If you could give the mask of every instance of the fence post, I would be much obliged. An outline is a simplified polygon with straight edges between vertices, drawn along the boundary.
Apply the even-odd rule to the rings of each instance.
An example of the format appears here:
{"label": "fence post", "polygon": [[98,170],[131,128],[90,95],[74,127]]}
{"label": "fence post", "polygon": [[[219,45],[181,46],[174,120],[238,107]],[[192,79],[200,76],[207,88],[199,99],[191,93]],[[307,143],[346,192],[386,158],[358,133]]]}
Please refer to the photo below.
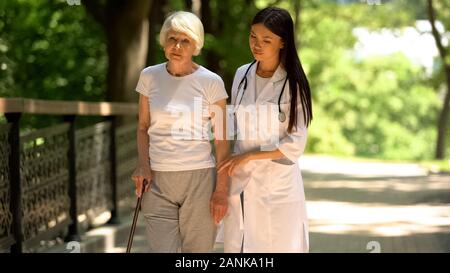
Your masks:
{"label": "fence post", "polygon": [[107,119],[111,122],[110,133],[110,145],[109,150],[110,148],[110,175],[112,194],[112,201],[113,207],[111,213],[111,217],[108,223],[111,224],[120,224],[119,213],[118,194],[117,171],[116,143],[117,118],[116,116],[109,116]]}
{"label": "fence post", "polygon": [[68,157],[69,187],[68,192],[70,200],[70,217],[72,222],[69,227],[68,235],[65,239],[66,242],[75,241],[81,242],[81,238],[79,234],[78,223],[77,195],[76,174],[76,154],[75,123],[76,115],[67,115],[63,117],[64,121],[70,124],[68,132],[69,147],[68,152]]}
{"label": "fence post", "polygon": [[10,205],[13,219],[12,220],[13,227],[12,228],[14,234],[15,242],[11,247],[11,253],[23,253],[23,244],[24,238],[22,226],[22,191],[20,173],[20,123],[21,113],[4,113],[7,120],[11,125],[9,133],[8,140],[10,147],[10,153],[9,158],[10,166],[9,170],[10,184]]}

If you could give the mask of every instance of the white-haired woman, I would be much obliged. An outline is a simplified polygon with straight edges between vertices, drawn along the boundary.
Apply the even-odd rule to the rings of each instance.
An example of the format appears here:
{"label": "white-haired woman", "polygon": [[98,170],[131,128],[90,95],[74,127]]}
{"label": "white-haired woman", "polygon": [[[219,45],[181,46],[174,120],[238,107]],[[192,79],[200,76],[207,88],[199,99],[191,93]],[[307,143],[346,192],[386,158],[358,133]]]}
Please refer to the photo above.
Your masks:
{"label": "white-haired woman", "polygon": [[[146,220],[148,241],[151,252],[209,252],[213,250],[216,234],[216,224],[226,215],[228,183],[226,175],[217,176],[215,166],[228,156],[228,144],[225,138],[225,115],[215,115],[216,112],[225,112],[227,94],[222,79],[216,74],[193,62],[192,57],[199,54],[204,42],[204,28],[198,17],[189,12],[180,11],[171,14],[165,21],[160,32],[160,43],[164,50],[167,62],[145,68],[141,73],[136,89],[140,93],[139,102],[139,123],[137,133],[139,163],[132,177],[136,186],[136,194],[140,196],[144,180],[151,181],[145,189],[142,202],[142,212]],[[212,154],[209,134],[211,127],[214,132],[216,159]]]}

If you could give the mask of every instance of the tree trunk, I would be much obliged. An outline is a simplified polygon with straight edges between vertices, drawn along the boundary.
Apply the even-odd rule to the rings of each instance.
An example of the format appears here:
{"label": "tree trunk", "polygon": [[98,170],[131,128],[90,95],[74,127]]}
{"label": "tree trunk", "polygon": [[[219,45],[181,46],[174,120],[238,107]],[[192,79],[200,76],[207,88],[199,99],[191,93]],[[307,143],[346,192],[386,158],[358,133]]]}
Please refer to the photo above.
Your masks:
{"label": "tree trunk", "polygon": [[295,1],[294,5],[295,19],[294,23],[295,23],[294,29],[295,39],[297,49],[299,49],[301,45],[301,17],[302,5],[302,1],[300,0],[296,1]]}
{"label": "tree trunk", "polygon": [[444,47],[441,41],[442,38],[435,25],[436,16],[434,11],[433,4],[433,0],[428,0],[428,13],[429,21],[431,25],[432,29],[432,33],[434,38],[444,67],[444,71],[446,80],[447,89],[445,97],[443,102],[443,106],[439,116],[438,127],[438,132],[435,156],[436,159],[445,159],[445,145],[446,135],[448,123],[449,110],[450,98],[450,65],[446,62],[447,52],[447,48]]}
{"label": "tree trunk", "polygon": [[162,51],[159,43],[159,39],[158,35],[161,29],[164,19],[165,19],[167,0],[160,0],[156,1],[153,1],[149,17],[150,21],[150,30],[149,35],[147,61],[147,65],[153,65],[157,63],[157,59],[158,51]]}
{"label": "tree trunk", "polygon": [[[212,35],[217,39],[221,39],[226,22],[228,18],[225,16],[230,9],[229,5],[229,1],[218,1],[216,4],[216,8],[215,13],[217,16],[213,16],[213,11],[210,5],[210,0],[201,0],[201,18],[205,29],[205,33],[208,33]],[[231,82],[234,76],[221,69],[220,63],[221,59],[221,56],[213,50],[209,49],[210,50],[205,50],[204,54],[208,69],[222,76],[222,78],[225,84],[226,90],[231,90]]]}
{"label": "tree trunk", "polygon": [[125,6],[117,5],[110,5],[106,25],[108,56],[109,61],[107,83],[108,88],[107,93],[107,98],[109,101],[132,102],[136,102],[136,95],[134,91],[141,71],[146,65],[149,29],[149,21],[148,17],[151,1],[142,1],[127,1]]}
{"label": "tree trunk", "polygon": [[[205,33],[213,34],[216,37],[220,37],[221,33],[218,27],[218,22],[214,21],[213,20],[212,12],[209,0],[201,0],[201,19],[204,26]],[[219,65],[220,58],[214,51],[210,50],[205,50],[204,55],[205,53],[205,58],[209,69],[214,72],[219,73],[220,66]],[[222,1],[218,1],[217,5],[221,5]]]}
{"label": "tree trunk", "polygon": [[192,9],[193,1],[191,0],[184,0],[185,9],[189,11],[193,10]]}
{"label": "tree trunk", "polygon": [[185,9],[195,14],[199,17],[201,17],[201,11],[202,1],[200,0],[186,0],[184,1],[185,5]]}
{"label": "tree trunk", "polygon": [[108,101],[129,102],[136,102],[137,96],[134,91],[141,71],[146,64],[148,44],[149,26],[149,19],[148,19],[152,1],[150,0],[137,0],[117,1],[109,0],[104,5],[102,1],[87,0],[82,2],[88,11],[102,26],[106,34],[107,42],[108,64],[107,86],[106,97]]}
{"label": "tree trunk", "polygon": [[446,147],[445,143],[448,124],[450,95],[450,69],[446,69],[447,89],[443,104],[443,107],[441,112],[439,116],[438,131],[438,137],[437,141],[435,158],[438,159],[444,159],[445,157],[445,153]]}

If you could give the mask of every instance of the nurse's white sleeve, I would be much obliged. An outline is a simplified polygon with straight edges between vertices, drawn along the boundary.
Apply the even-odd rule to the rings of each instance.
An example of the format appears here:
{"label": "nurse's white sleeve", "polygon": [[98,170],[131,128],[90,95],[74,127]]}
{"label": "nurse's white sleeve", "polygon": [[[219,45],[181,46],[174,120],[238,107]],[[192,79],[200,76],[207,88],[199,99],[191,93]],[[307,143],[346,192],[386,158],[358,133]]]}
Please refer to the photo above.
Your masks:
{"label": "nurse's white sleeve", "polygon": [[307,128],[305,125],[301,103],[298,104],[297,111],[297,125],[291,133],[287,133],[285,137],[281,138],[278,147],[279,151],[286,157],[291,161],[295,163],[300,157],[303,153],[305,149],[307,138]]}

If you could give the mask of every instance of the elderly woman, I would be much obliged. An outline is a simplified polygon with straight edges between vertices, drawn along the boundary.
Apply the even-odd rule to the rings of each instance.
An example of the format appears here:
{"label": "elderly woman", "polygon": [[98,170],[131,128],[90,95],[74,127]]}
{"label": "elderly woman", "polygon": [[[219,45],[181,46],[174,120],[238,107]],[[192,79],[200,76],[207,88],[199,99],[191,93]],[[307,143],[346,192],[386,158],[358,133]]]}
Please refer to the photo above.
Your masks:
{"label": "elderly woman", "polygon": [[[213,250],[216,234],[216,225],[225,215],[227,208],[228,181],[226,175],[216,176],[215,166],[228,156],[228,144],[225,138],[225,122],[224,115],[215,115],[215,112],[225,111],[227,94],[222,79],[216,74],[192,61],[192,57],[199,54],[204,42],[204,32],[202,22],[192,13],[180,11],[172,14],[165,20],[160,33],[160,43],[164,50],[167,62],[145,68],[141,73],[136,89],[140,93],[139,102],[139,123],[137,133],[139,163],[132,177],[136,186],[136,193],[139,197],[145,180],[151,182],[145,187],[142,202],[142,212],[146,220],[148,241],[151,252],[209,252]],[[210,138],[210,129],[214,130],[215,159],[212,153]]]}

